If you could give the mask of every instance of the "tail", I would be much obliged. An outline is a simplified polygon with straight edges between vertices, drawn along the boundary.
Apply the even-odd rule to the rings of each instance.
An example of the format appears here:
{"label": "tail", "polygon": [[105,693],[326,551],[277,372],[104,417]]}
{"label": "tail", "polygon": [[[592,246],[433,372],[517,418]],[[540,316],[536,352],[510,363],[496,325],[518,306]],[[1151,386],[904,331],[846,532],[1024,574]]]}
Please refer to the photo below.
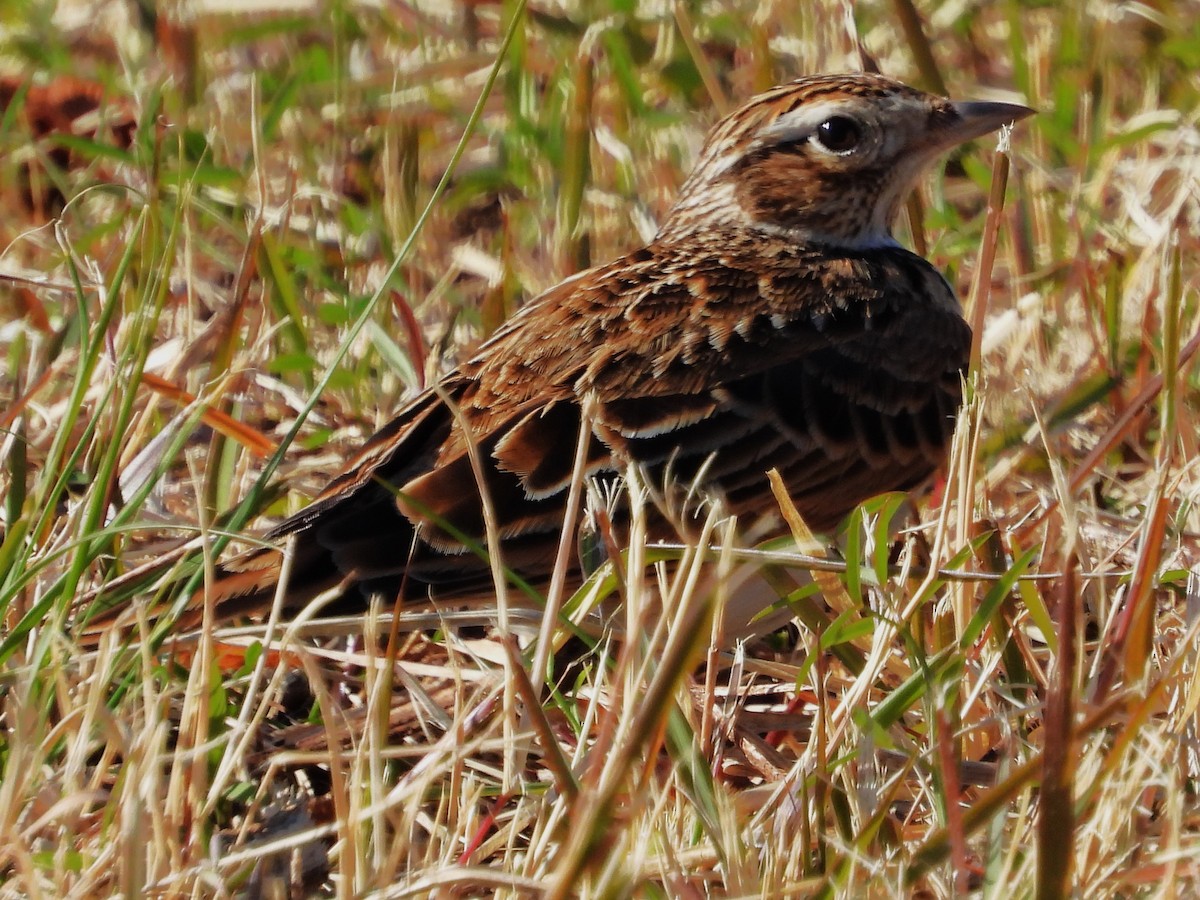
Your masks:
{"label": "tail", "polygon": [[[96,646],[104,634],[115,631],[123,635],[135,628],[141,613],[152,622],[170,619],[173,628],[188,630],[201,626],[207,608],[211,608],[214,622],[222,624],[244,619],[266,618],[276,600],[283,571],[284,552],[281,548],[268,546],[245,552],[217,565],[213,576],[181,600],[179,591],[192,577],[192,568],[172,578],[189,547],[131,571],[84,596],[77,605],[78,617],[77,637],[83,646]],[[317,555],[295,557],[282,598],[284,612],[298,610],[316,596],[343,583],[345,578],[330,561]],[[167,598],[142,611],[138,607],[138,599],[151,594]]]}

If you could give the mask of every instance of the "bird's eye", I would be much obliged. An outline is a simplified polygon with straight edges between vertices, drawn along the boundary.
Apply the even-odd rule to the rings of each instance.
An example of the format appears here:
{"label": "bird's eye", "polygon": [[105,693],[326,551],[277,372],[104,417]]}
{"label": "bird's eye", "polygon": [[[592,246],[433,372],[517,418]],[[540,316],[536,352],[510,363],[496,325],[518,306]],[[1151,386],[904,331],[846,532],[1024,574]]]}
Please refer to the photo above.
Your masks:
{"label": "bird's eye", "polygon": [[841,155],[850,153],[859,145],[861,138],[860,126],[853,119],[843,116],[834,116],[818,124],[816,131],[816,139],[825,149],[833,153]]}

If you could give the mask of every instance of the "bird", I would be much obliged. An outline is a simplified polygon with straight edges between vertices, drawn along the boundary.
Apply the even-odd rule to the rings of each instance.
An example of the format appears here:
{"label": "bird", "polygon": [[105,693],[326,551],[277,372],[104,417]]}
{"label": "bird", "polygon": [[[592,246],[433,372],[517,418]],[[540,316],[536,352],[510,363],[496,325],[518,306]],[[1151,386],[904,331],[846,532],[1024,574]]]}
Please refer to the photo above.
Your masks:
{"label": "bird", "polygon": [[448,598],[488,589],[492,571],[478,548],[486,544],[485,494],[505,566],[530,583],[546,583],[555,564],[578,448],[589,479],[614,481],[633,466],[649,484],[673,482],[716,499],[741,519],[769,516],[777,507],[766,472],[778,470],[800,515],[816,533],[830,531],[861,502],[880,493],[918,489],[943,464],[951,441],[972,332],[949,282],[929,261],[901,246],[892,233],[902,204],[923,174],[947,151],[1026,117],[1032,109],[1009,102],[955,102],[874,73],[807,75],[756,96],[712,127],[669,213],[649,243],[561,282],[522,307],[466,360],[412,399],[355,454],[312,503],[267,534],[267,545],[225,561],[205,589],[221,620],[266,612],[279,590],[284,543],[293,545],[283,602],[290,608],[335,588],[356,597]]}

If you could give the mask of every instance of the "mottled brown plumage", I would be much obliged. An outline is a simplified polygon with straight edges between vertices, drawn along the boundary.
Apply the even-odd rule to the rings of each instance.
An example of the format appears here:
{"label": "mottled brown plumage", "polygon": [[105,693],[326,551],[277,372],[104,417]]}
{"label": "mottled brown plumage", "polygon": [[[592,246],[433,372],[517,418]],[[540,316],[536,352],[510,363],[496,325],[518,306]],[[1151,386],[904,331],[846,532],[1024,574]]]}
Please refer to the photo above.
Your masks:
{"label": "mottled brown plumage", "polygon": [[[817,530],[831,529],[854,506],[876,493],[917,487],[942,463],[952,432],[971,336],[951,289],[931,264],[895,244],[890,227],[914,181],[942,151],[1029,114],[1026,108],[1007,104],[954,104],[875,75],[805,77],[754,99],[714,128],[671,214],[651,244],[562,283],[527,305],[468,361],[416,398],[373,438],[309,507],[273,531],[271,538],[295,540],[295,566],[286,591],[298,602],[349,577],[371,591],[453,595],[489,584],[488,566],[459,540],[462,534],[483,544],[483,513],[462,422],[478,444],[508,566],[534,582],[547,577],[553,564],[585,401],[593,411],[587,457],[589,474],[606,478],[638,462],[652,484],[699,482],[744,517],[775,510],[765,473],[779,468],[802,515]],[[214,586],[223,613],[246,612],[270,602],[278,578],[280,553],[263,549],[228,562]]]}

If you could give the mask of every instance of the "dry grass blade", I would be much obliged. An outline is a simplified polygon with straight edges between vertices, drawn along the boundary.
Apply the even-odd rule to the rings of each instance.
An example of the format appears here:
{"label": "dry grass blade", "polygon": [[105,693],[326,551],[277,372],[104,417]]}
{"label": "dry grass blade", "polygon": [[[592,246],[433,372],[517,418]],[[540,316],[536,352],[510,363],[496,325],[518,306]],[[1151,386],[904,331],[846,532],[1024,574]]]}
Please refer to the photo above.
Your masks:
{"label": "dry grass blade", "polygon": [[1073,570],[1068,569],[1059,589],[1056,607],[1059,629],[1059,651],[1055,659],[1051,685],[1046,704],[1042,777],[1038,816],[1038,861],[1037,894],[1041,899],[1067,896],[1070,892],[1073,861],[1071,854],[1062,852],[1064,846],[1073,846],[1075,833],[1074,720],[1078,703],[1076,682],[1078,597]]}
{"label": "dry grass blade", "polygon": [[1009,173],[1009,151],[1011,139],[1010,131],[1002,130],[997,149],[994,155],[987,209],[982,240],[969,295],[965,307],[972,329],[972,340],[969,371],[978,373],[982,356],[982,343],[992,277]]}
{"label": "dry grass blade", "polygon": [[[218,409],[204,408],[201,414],[202,421],[217,431],[236,441],[256,456],[264,458],[268,457],[278,449],[277,444],[257,430],[249,427],[233,418],[227,413]],[[143,373],[142,381],[157,393],[183,405],[195,404],[198,399],[186,391],[151,373]]]}

